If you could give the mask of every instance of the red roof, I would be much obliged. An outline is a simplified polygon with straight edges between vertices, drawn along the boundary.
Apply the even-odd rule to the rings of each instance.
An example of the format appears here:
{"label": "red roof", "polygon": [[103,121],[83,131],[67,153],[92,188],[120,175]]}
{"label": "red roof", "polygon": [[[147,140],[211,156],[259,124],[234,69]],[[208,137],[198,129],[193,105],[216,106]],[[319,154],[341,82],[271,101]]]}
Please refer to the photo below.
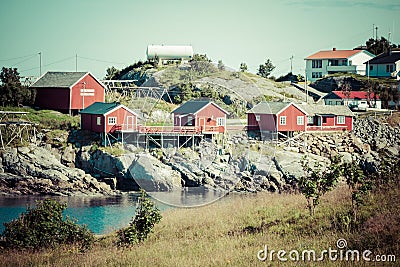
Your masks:
{"label": "red roof", "polygon": [[320,51],[307,57],[306,59],[343,59],[348,58],[354,55],[363,51],[364,50],[328,50],[326,51]]}
{"label": "red roof", "polygon": [[[345,96],[343,91],[333,91],[331,92],[335,94],[342,99],[348,98],[351,99],[367,99],[367,96],[368,92],[364,91],[352,91],[350,92],[350,96],[348,97]],[[370,99],[372,99],[374,98],[374,94],[373,91],[370,95]],[[379,99],[379,97],[377,94],[376,99]]]}

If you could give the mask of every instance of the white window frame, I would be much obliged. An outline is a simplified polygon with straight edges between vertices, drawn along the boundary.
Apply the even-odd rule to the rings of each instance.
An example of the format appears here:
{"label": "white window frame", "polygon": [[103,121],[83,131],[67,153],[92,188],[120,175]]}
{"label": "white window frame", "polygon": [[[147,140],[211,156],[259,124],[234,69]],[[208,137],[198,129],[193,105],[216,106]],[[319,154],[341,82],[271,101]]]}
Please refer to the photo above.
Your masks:
{"label": "white window frame", "polygon": [[337,124],[345,124],[345,116],[337,116]]}
{"label": "white window frame", "polygon": [[260,120],[260,115],[255,115],[255,118],[258,123]]}
{"label": "white window frame", "polygon": [[217,120],[217,126],[225,126],[225,118],[223,117],[218,117]]}
{"label": "white window frame", "polygon": [[101,118],[99,115],[96,119],[96,124],[97,126],[101,126],[102,125],[101,122]]}
{"label": "white window frame", "polygon": [[286,116],[280,116],[279,121],[281,126],[282,125],[286,125]]}
{"label": "white window frame", "polygon": [[108,117],[108,125],[116,125],[117,123],[117,117]]}
{"label": "white window frame", "polygon": [[297,116],[297,125],[304,125],[304,116]]}
{"label": "white window frame", "polygon": [[309,124],[313,124],[314,122],[314,117],[312,116],[307,116],[307,123]]}

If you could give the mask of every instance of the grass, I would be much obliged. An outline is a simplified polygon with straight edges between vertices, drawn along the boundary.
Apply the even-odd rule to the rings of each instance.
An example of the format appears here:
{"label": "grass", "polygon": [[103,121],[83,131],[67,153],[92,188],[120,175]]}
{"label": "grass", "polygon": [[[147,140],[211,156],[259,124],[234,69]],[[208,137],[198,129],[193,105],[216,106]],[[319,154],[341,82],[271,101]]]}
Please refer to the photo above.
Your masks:
{"label": "grass", "polygon": [[71,128],[78,128],[80,121],[79,116],[71,116],[56,111],[50,110],[37,110],[29,108],[6,107],[1,110],[12,111],[19,111],[28,112],[27,116],[21,116],[21,119],[25,120],[29,120],[30,122],[37,123],[39,129],[48,129],[53,130],[57,129],[68,130]]}
{"label": "grass", "polygon": [[[363,223],[353,232],[347,232],[339,227],[336,218],[350,209],[350,191],[343,185],[325,195],[317,209],[315,217],[309,217],[305,198],[298,194],[272,194],[268,193],[248,194],[232,194],[210,205],[189,209],[172,209],[164,212],[162,222],[155,227],[155,231],[148,240],[136,246],[126,249],[120,249],[115,247],[116,235],[109,235],[99,238],[94,248],[83,254],[71,247],[65,247],[54,250],[37,253],[13,251],[0,251],[0,262],[5,266],[274,266],[282,264],[275,257],[275,261],[260,262],[257,258],[257,252],[267,245],[269,250],[296,250],[314,249],[318,253],[323,249],[336,248],[336,241],[340,238],[345,238],[352,249],[365,249],[362,241],[366,243],[374,253],[399,254],[399,243],[398,222],[400,218],[398,208],[400,191],[398,183],[392,190],[385,190],[386,194],[376,193],[371,195],[366,206],[362,208]],[[331,262],[325,261],[322,265],[335,266],[339,265],[347,266],[350,262]],[[386,248],[380,237],[392,236],[392,243],[388,242]],[[393,229],[378,226],[386,221],[394,224]],[[297,262],[301,265],[322,266],[312,262]],[[288,266],[298,265],[294,262],[288,262]]]}

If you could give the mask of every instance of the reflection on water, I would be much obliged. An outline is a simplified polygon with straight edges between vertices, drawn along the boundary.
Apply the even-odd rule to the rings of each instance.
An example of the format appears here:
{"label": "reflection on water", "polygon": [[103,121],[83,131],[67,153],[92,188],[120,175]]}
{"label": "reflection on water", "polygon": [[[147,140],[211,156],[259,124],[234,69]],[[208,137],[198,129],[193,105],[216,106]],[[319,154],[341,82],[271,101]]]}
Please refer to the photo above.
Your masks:
{"label": "reflection on water", "polygon": [[[96,234],[107,234],[128,225],[135,213],[135,207],[137,200],[138,194],[128,194],[123,196],[101,197],[50,197],[59,201],[66,202],[68,206],[64,214],[76,219],[79,224],[86,224],[90,230]],[[188,188],[187,190],[171,192],[155,192],[149,193],[160,210],[171,208],[171,206],[180,207],[191,207],[203,205],[210,203],[222,197],[225,193],[223,192],[203,190],[205,188]],[[6,197],[2,196],[0,199],[0,234],[4,231],[4,222],[8,222],[18,217],[18,215],[25,211],[28,206],[34,206],[36,200],[46,199],[46,197],[31,196],[21,197]],[[167,204],[157,201],[157,199],[167,200]]]}

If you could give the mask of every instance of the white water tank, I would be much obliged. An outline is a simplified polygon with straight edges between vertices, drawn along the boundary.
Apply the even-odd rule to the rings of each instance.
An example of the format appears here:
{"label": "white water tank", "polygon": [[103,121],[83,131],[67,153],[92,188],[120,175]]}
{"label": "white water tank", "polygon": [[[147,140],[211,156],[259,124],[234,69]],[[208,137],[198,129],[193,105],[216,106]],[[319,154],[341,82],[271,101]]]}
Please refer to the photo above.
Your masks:
{"label": "white water tank", "polygon": [[190,60],[193,56],[193,50],[192,46],[178,45],[170,46],[172,45],[148,45],[146,53],[147,54],[147,58],[148,60],[153,59],[157,57],[161,60],[179,60],[181,59],[186,60]]}

